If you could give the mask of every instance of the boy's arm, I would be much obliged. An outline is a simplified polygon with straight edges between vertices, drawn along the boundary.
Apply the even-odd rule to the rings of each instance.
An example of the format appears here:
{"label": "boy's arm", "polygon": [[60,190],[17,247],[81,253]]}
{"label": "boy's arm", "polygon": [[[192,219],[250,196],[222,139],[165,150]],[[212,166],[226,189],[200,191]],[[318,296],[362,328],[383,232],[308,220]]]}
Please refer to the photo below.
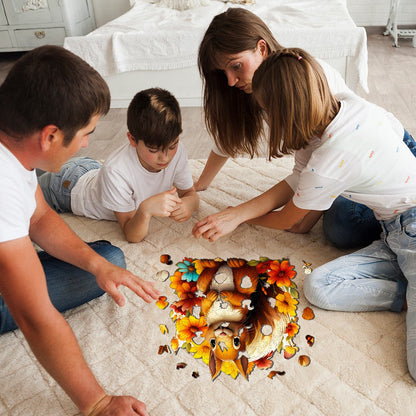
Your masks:
{"label": "boy's arm", "polygon": [[127,241],[132,243],[142,241],[145,236],[147,235],[151,218],[152,216],[145,213],[141,210],[141,205],[137,210],[129,212],[114,212],[114,213]]}
{"label": "boy's arm", "polygon": [[182,222],[188,220],[191,216],[194,211],[198,208],[199,204],[199,197],[193,185],[192,187],[186,190],[178,190],[178,195],[181,200],[181,203],[177,204],[176,208],[172,211],[171,216],[175,221]]}
{"label": "boy's arm", "polygon": [[166,217],[170,216],[172,212],[181,200],[176,194],[176,188],[172,188],[171,190],[154,195],[143,201],[142,201],[137,210],[128,212],[114,212],[117,219],[127,240],[130,242],[140,242],[147,235],[151,218],[154,216],[159,217]]}

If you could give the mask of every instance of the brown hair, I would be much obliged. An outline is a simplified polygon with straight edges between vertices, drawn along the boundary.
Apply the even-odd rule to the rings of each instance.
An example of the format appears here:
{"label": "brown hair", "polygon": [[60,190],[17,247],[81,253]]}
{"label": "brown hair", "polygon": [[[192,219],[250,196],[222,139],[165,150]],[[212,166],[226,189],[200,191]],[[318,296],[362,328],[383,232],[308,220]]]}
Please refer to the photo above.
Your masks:
{"label": "brown hair", "polygon": [[78,130],[88,125],[91,119],[95,115],[108,113],[110,105],[110,93],[107,85],[98,72],[80,58],[64,48],[57,46],[47,45],[29,51],[17,61],[0,87],[0,129],[16,140],[21,140],[50,124],[55,125],[64,132],[64,145],[69,145]]}
{"label": "brown hair", "polygon": [[338,112],[338,102],[331,93],[323,69],[315,59],[304,50],[297,48],[288,48],[267,57],[256,71],[252,79],[253,95],[264,109],[268,118],[269,128],[269,157],[279,157],[305,147],[313,137],[320,137],[327,126]]}
{"label": "brown hair", "polygon": [[182,125],[180,107],[175,97],[169,92],[160,88],[151,88],[138,92],[129,105],[127,113],[127,126],[135,141],[142,140],[146,146],[159,149],[164,150],[173,142],[175,141],[182,132]]}
{"label": "brown hair", "polygon": [[220,59],[225,55],[231,55],[255,49],[259,40],[263,39],[267,45],[269,54],[283,48],[276,40],[267,26],[258,16],[243,8],[230,8],[226,11],[214,17],[208,28],[200,45],[198,56],[198,67],[204,82],[204,99],[205,121],[208,130],[220,150],[233,157],[242,152],[248,153],[252,157],[256,154],[258,140],[263,131],[263,124],[262,111],[251,95],[228,85],[226,76],[219,68]]}

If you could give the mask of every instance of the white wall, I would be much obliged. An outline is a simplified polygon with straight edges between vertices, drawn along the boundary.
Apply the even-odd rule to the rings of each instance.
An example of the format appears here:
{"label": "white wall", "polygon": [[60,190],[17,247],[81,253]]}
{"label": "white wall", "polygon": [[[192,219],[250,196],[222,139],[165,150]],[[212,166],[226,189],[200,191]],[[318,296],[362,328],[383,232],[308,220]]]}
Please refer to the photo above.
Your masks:
{"label": "white wall", "polygon": [[[390,0],[347,0],[348,9],[353,19],[358,26],[386,26],[390,8]],[[130,7],[130,0],[92,0],[95,13],[96,25],[100,26],[126,12]],[[416,0],[401,0],[400,5],[398,23],[402,25],[416,25]]]}
{"label": "white wall", "polygon": [[97,27],[98,27],[115,18],[121,15],[127,11],[130,7],[130,0],[92,0],[93,5],[94,9],[95,18]]}
{"label": "white wall", "polygon": [[[390,0],[347,0],[347,5],[349,12],[357,26],[386,26],[390,9]],[[398,24],[409,26],[416,25],[416,0],[401,0],[400,3],[398,19]]]}

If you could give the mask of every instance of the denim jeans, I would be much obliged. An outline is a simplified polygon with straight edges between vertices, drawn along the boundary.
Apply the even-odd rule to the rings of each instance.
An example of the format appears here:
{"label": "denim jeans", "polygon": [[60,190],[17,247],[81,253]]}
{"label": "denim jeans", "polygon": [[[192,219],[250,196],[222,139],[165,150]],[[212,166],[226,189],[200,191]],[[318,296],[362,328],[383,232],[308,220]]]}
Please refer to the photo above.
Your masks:
{"label": "denim jeans", "polygon": [[380,221],[382,231],[382,239],[374,242],[369,246],[351,254],[341,257],[315,269],[304,281],[304,292],[307,299],[313,304],[324,309],[355,312],[388,310],[395,311],[401,311],[406,297],[408,307],[406,320],[407,326],[407,357],[410,374],[416,379],[416,207],[388,221]]}
{"label": "denim jeans", "polygon": [[[363,247],[380,238],[382,230],[380,224],[376,219],[372,210],[364,205],[356,203],[340,196],[339,196],[328,210],[323,213],[323,229],[326,239],[334,246],[341,249],[347,249]],[[403,141],[409,148],[416,158],[416,143],[412,136],[405,130]]]}
{"label": "denim jeans", "polygon": [[87,157],[77,157],[71,159],[64,164],[58,173],[45,172],[38,177],[38,182],[43,193],[45,199],[49,206],[59,213],[71,212],[71,191],[81,177],[90,170],[98,169],[102,166],[99,162]]}
{"label": "denim jeans", "polygon": [[[44,270],[46,278],[49,296],[56,309],[61,312],[74,308],[100,296],[106,293],[97,285],[95,277],[92,274],[72,265],[57,259],[42,250],[38,255]],[[101,240],[92,243],[88,243],[96,252],[112,263],[124,268],[126,267],[125,259],[122,250],[106,241]],[[17,329],[17,326],[6,305],[0,295],[0,334]]]}

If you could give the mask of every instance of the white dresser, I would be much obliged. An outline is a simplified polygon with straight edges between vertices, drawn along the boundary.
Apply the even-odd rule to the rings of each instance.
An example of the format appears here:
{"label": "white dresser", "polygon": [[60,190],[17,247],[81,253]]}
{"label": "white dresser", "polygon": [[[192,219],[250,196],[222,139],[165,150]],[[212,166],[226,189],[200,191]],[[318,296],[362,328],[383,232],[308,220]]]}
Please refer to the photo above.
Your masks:
{"label": "white dresser", "polygon": [[84,35],[95,29],[95,25],[94,14],[91,0],[0,0],[0,52],[11,51],[20,51],[29,50],[46,44],[63,45],[65,36],[79,36]]}

